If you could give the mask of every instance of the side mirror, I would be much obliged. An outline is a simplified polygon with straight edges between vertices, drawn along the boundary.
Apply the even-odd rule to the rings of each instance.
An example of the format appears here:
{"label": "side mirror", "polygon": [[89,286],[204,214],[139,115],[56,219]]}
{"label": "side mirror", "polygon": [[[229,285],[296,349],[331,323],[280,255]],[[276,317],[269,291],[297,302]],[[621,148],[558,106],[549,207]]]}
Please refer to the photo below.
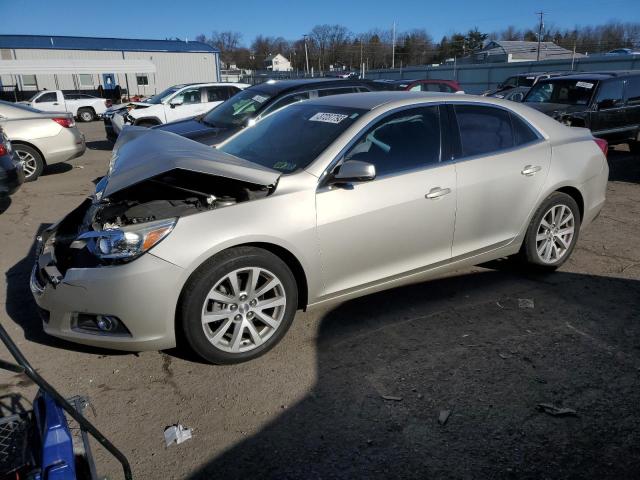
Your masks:
{"label": "side mirror", "polygon": [[177,106],[183,105],[182,104],[183,102],[178,98],[174,98],[169,102],[170,108],[174,108]]}
{"label": "side mirror", "polygon": [[374,180],[376,176],[376,170],[374,165],[369,163],[357,160],[347,160],[340,166],[339,171],[332,176],[330,183],[333,184],[340,184],[347,183],[364,182]]}
{"label": "side mirror", "polygon": [[516,93],[511,97],[512,102],[513,101],[516,102],[522,102],[524,98],[524,94],[520,92]]}

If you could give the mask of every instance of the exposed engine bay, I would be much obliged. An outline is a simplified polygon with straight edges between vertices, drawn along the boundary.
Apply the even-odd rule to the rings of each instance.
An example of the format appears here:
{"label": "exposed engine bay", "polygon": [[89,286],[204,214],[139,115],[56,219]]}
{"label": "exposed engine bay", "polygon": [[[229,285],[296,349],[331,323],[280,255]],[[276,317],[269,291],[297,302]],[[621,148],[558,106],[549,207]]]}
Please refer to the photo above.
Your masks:
{"label": "exposed engine bay", "polygon": [[107,198],[94,203],[87,213],[84,224],[91,225],[93,230],[101,230],[174,217],[179,217],[209,210],[231,206],[235,204],[266,197],[273,190],[268,187],[222,177],[218,177],[181,169],[176,169],[148,179],[118,192]]}
{"label": "exposed engine bay", "polygon": [[[123,189],[106,198],[89,198],[64,218],[61,222],[42,234],[43,244],[54,248],[56,267],[62,275],[71,267],[93,267],[131,260],[136,256],[129,246],[119,244],[131,241],[132,231],[170,219],[175,222],[176,218],[216,209],[230,207],[238,203],[264,198],[273,192],[274,188],[188,170],[174,169]],[[105,238],[121,248],[117,253],[107,254],[99,249],[105,246]],[[144,242],[144,235],[139,238]]]}

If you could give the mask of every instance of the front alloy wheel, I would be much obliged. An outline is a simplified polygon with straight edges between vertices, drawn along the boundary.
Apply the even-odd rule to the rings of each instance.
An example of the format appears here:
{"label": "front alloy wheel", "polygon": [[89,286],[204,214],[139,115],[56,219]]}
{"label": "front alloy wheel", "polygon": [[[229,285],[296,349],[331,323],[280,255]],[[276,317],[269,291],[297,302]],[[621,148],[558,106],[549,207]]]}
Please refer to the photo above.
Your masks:
{"label": "front alloy wheel", "polygon": [[202,313],[202,324],[205,335],[214,347],[226,352],[237,353],[250,351],[263,344],[276,332],[282,322],[285,312],[287,300],[283,284],[274,273],[259,267],[250,267],[234,270],[218,281],[205,298]]}
{"label": "front alloy wheel", "polygon": [[34,149],[25,145],[14,145],[14,151],[22,162],[25,176],[25,181],[29,182],[37,179],[42,173],[44,169],[44,162],[41,155]]}
{"label": "front alloy wheel", "polygon": [[262,355],[276,345],[285,334],[292,322],[298,306],[297,287],[295,278],[286,263],[281,258],[270,252],[256,247],[237,247],[225,251],[215,256],[195,271],[184,288],[181,300],[178,319],[180,328],[178,332],[189,347],[202,358],[212,363],[225,364],[242,362]]}

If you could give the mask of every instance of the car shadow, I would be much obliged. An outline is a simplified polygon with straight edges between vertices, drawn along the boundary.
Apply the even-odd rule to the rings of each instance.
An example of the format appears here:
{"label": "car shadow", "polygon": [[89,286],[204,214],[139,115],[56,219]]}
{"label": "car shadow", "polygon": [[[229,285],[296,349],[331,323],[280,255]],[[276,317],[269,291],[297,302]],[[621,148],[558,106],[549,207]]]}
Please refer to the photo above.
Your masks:
{"label": "car shadow", "polygon": [[609,149],[608,160],[610,170],[609,175],[609,180],[632,183],[640,183],[640,155],[631,153],[627,151],[619,150],[617,146],[616,149]]}
{"label": "car shadow", "polygon": [[[640,473],[640,388],[637,381],[640,364],[640,281],[561,272],[550,274],[516,274],[508,263],[498,262],[491,269],[477,268],[473,272],[388,291],[345,302],[328,312],[321,320],[317,343],[317,381],[308,394],[250,437],[235,444],[190,475],[189,479],[338,478],[531,478],[637,478]],[[538,410],[541,402],[572,409],[556,417]],[[259,410],[265,406],[237,406]]]}
{"label": "car shadow", "polygon": [[51,165],[48,165],[43,172],[42,176],[47,176],[61,174],[71,171],[74,166],[68,163],[62,162]]}
{"label": "car shadow", "polygon": [[[45,333],[42,326],[42,320],[29,286],[31,271],[36,259],[36,243],[35,238],[27,255],[7,270],[5,274],[6,280],[6,303],[5,308],[8,315],[18,326],[22,328],[26,339],[39,344],[56,347],[67,350],[84,352],[99,355],[125,355],[127,352],[96,348],[73,343],[51,336]],[[37,230],[37,236],[51,224],[41,224]]]}
{"label": "car shadow", "polygon": [[114,143],[106,140],[99,140],[95,141],[90,141],[86,142],[86,145],[88,149],[93,150],[110,151],[113,149]]}

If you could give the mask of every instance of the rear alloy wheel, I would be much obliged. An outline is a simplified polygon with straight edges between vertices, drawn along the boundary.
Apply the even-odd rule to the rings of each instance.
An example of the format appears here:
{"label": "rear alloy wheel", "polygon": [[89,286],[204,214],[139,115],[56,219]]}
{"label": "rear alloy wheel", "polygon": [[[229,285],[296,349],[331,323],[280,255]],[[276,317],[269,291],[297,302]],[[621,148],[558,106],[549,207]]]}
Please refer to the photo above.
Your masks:
{"label": "rear alloy wheel", "polygon": [[34,181],[41,175],[44,169],[44,161],[41,155],[33,148],[25,145],[15,144],[14,143],[13,148],[16,154],[23,163],[23,167],[25,175],[25,181],[29,182]]}
{"label": "rear alloy wheel", "polygon": [[94,120],[95,118],[95,113],[90,109],[85,108],[78,111],[78,118],[83,122],[90,122]]}
{"label": "rear alloy wheel", "polygon": [[580,214],[578,206],[573,198],[565,193],[555,192],[545,200],[536,212],[527,231],[523,247],[526,260],[531,264],[548,269],[555,269],[564,263],[569,257],[576,243],[580,227]]}
{"label": "rear alloy wheel", "polygon": [[288,267],[280,258],[265,250],[249,247],[242,247],[224,252],[210,261],[192,276],[185,290],[181,311],[181,318],[184,337],[191,348],[204,359],[213,363],[238,363],[260,356],[275,346],[288,330],[297,309],[297,289],[293,275]]}

